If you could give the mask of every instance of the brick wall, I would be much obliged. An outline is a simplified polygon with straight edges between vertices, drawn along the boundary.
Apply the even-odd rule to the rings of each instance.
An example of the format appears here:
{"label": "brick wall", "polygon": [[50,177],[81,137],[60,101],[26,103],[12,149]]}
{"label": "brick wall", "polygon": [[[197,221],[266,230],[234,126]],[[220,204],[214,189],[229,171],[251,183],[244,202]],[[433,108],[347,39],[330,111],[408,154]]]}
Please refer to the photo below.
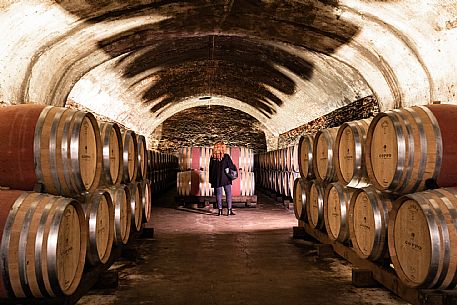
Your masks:
{"label": "brick wall", "polygon": [[278,142],[278,148],[283,148],[297,143],[302,135],[308,133],[314,134],[321,129],[336,127],[346,122],[368,118],[373,116],[379,113],[379,106],[378,102],[374,96],[367,96],[343,107],[333,111],[308,123],[298,127],[280,135]]}
{"label": "brick wall", "polygon": [[182,146],[211,146],[219,139],[223,140],[227,145],[242,146],[252,148],[256,153],[266,151],[266,142],[265,135],[258,121],[248,114],[232,108],[214,105],[209,108],[206,106],[191,108],[180,112],[167,119],[161,126],[159,126],[149,138],[153,149],[165,152],[172,153]]}

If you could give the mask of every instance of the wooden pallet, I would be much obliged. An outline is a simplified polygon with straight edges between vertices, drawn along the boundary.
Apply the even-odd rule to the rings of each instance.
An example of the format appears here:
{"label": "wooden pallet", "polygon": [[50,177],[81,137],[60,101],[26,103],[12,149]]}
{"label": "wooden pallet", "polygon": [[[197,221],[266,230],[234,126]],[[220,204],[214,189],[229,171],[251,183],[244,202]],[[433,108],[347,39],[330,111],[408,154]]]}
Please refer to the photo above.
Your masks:
{"label": "wooden pallet", "polygon": [[[184,205],[196,205],[197,208],[204,208],[213,204],[213,208],[218,208],[214,205],[216,205],[216,196],[177,196],[175,201],[179,204]],[[232,203],[233,207],[239,208],[250,207],[256,207],[257,203],[257,195],[250,196],[232,196]],[[224,195],[222,198],[223,202],[223,206],[226,207],[226,200]]]}
{"label": "wooden pallet", "polygon": [[[325,245],[332,248],[334,252],[354,265],[353,274],[353,279],[359,276],[361,269],[363,274],[371,274],[372,279],[404,300],[414,305],[457,305],[457,290],[452,290],[418,289],[407,287],[398,277],[395,273],[394,269],[389,266],[381,266],[369,260],[361,258],[352,248],[330,239],[327,234],[311,227],[306,223],[299,221],[298,227],[294,227],[294,238],[302,238],[308,235]],[[325,252],[325,247],[319,250]],[[367,277],[366,281],[371,281]]]}

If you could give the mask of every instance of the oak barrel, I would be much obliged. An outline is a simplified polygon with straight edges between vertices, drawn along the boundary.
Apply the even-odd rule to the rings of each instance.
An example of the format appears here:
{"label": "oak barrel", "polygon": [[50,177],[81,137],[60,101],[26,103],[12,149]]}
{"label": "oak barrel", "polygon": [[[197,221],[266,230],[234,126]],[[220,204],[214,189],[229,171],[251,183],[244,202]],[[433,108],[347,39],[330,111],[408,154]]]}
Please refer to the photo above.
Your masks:
{"label": "oak barrel", "polygon": [[386,258],[388,254],[387,237],[387,233],[389,218],[389,213],[392,209],[394,197],[386,193],[381,192],[372,186],[356,189],[351,199],[349,210],[349,225],[350,237],[352,242],[353,248],[360,257],[374,261],[380,261]]}
{"label": "oak barrel", "polygon": [[142,208],[143,220],[142,218],[143,223],[145,223],[149,222],[150,218],[151,208],[151,189],[149,180],[144,180],[140,182],[140,186],[142,195]]}
{"label": "oak barrel", "polygon": [[298,145],[294,145],[287,147],[289,164],[287,165],[289,166],[288,170],[294,172],[299,172],[299,145],[297,144]]}
{"label": "oak barrel", "polygon": [[140,231],[142,223],[143,217],[142,213],[143,209],[142,190],[139,182],[133,182],[128,184],[129,189],[130,193],[130,204],[132,213],[131,214],[131,226],[136,232]]}
{"label": "oak barrel", "polygon": [[0,202],[2,206],[0,210],[0,229],[2,238],[0,248],[0,267],[2,275],[0,279],[0,297],[33,297],[37,298],[62,295],[70,295],[74,293],[79,285],[84,267],[87,242],[87,225],[85,221],[84,212],[79,203],[72,199],[45,194],[12,190],[0,190]]}
{"label": "oak barrel", "polygon": [[311,226],[316,229],[322,229],[325,227],[324,220],[324,199],[325,185],[317,180],[313,180],[310,187],[309,198],[307,198],[306,209],[308,221]]}
{"label": "oak barrel", "polygon": [[136,135],[134,131],[130,130],[126,130],[122,133],[123,151],[123,167],[122,171],[123,173],[123,177],[122,182],[125,184],[135,181],[137,175],[138,169],[138,148]]}
{"label": "oak barrel", "polygon": [[294,182],[293,196],[294,210],[295,217],[299,220],[304,220],[307,218],[306,205],[309,195],[311,184],[308,180],[301,178],[296,178]]}
{"label": "oak barrel", "polygon": [[298,148],[298,155],[299,171],[302,178],[313,179],[315,176],[313,168],[313,145],[314,137],[308,134],[306,134],[300,137]]}
{"label": "oak barrel", "polygon": [[87,258],[88,263],[94,266],[100,264],[105,264],[108,260],[111,253],[114,236],[114,209],[112,199],[110,194],[108,191],[99,189],[88,195],[86,201],[82,206],[84,210],[88,224],[88,235]]}
{"label": "oak barrel", "polygon": [[416,106],[409,108],[398,109],[378,114],[373,120],[368,131],[366,147],[366,161],[368,176],[375,187],[381,190],[402,194],[421,191],[427,188],[426,182],[433,181],[440,187],[457,186],[457,150],[454,139],[457,129],[455,122],[457,118],[457,105],[443,105]]}
{"label": "oak barrel", "polygon": [[179,166],[182,171],[191,170],[191,169],[196,170],[209,170],[209,163],[212,152],[212,147],[202,146],[203,147],[195,146],[190,147],[183,147],[179,149],[179,160],[180,166]]}
{"label": "oak barrel", "polygon": [[101,161],[101,148],[100,135],[97,123],[92,114],[67,108],[28,104],[0,107],[0,151],[4,152],[0,156],[0,185],[23,190],[33,190],[37,184],[41,184],[46,192],[57,195],[78,196],[83,192],[95,190],[99,184],[102,170]]}
{"label": "oak barrel", "polygon": [[114,243],[117,245],[127,244],[129,239],[131,226],[132,216],[130,201],[131,199],[129,186],[122,184],[120,185],[112,186],[106,190],[110,193],[112,199],[114,211],[114,226],[113,235]]}
{"label": "oak barrel", "polygon": [[137,135],[137,162],[138,166],[137,171],[137,175],[136,177],[138,181],[140,181],[144,179],[147,179],[147,175],[148,167],[147,169],[148,161],[148,156],[145,137],[142,135]]}
{"label": "oak barrel", "polygon": [[371,119],[364,119],[345,123],[340,126],[335,140],[334,163],[338,180],[344,185],[355,188],[365,187],[369,185],[364,156],[366,136]]}
{"label": "oak barrel", "polygon": [[147,150],[147,156],[148,154],[147,163],[148,170],[147,179],[150,180],[151,180],[152,172],[154,170],[153,161],[153,151],[151,150]]}
{"label": "oak barrel", "polygon": [[123,153],[122,137],[119,126],[116,123],[104,122],[100,124],[100,128],[102,148],[103,168],[103,174],[104,180],[107,185],[112,185],[121,183],[123,174],[122,170],[123,168]]}
{"label": "oak barrel", "polygon": [[288,192],[290,197],[293,199],[294,199],[295,180],[295,179],[300,177],[300,174],[295,172],[288,172],[286,173],[287,177],[287,183],[288,183],[287,187],[289,190]]}
{"label": "oak barrel", "polygon": [[348,217],[350,202],[354,189],[344,186],[338,182],[327,184],[324,195],[324,221],[329,238],[343,243],[349,239],[349,232]]}
{"label": "oak barrel", "polygon": [[408,287],[421,288],[454,289],[457,284],[457,194],[456,188],[440,189],[405,195],[396,201],[399,207],[395,210],[389,222],[389,249],[393,265],[398,276]]}
{"label": "oak barrel", "polygon": [[316,179],[321,182],[332,182],[337,180],[336,170],[333,162],[334,156],[334,144],[338,130],[335,126],[335,128],[323,129],[318,131],[315,136],[313,144],[313,168]]}

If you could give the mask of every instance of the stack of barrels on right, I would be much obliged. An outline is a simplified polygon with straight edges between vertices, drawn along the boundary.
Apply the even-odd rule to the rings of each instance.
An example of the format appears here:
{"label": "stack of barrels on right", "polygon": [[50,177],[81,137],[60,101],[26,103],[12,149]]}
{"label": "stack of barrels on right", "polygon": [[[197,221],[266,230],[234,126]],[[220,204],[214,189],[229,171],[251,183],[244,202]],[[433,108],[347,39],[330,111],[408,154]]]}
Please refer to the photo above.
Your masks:
{"label": "stack of barrels on right", "polygon": [[299,157],[300,177],[294,182],[294,209],[296,218],[314,229],[326,231],[330,239],[350,246],[361,257],[383,265],[392,265],[400,280],[411,288],[442,289],[454,289],[457,285],[457,187],[457,147],[455,138],[457,134],[457,105],[434,104],[392,110],[380,113],[373,118],[344,123],[339,127],[320,130],[314,135],[306,134],[301,137],[299,147]]}

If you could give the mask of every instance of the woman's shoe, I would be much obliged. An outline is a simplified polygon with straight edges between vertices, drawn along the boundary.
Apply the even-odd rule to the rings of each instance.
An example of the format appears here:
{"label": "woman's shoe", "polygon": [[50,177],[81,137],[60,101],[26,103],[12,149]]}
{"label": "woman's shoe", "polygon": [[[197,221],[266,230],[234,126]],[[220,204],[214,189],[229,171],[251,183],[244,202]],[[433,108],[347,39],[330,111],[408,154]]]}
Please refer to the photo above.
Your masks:
{"label": "woman's shoe", "polygon": [[222,209],[218,209],[218,213],[217,216],[223,215],[222,214],[223,209],[222,211]]}
{"label": "woman's shoe", "polygon": [[237,215],[231,210],[233,209],[228,209],[228,211],[227,216],[232,215]]}

